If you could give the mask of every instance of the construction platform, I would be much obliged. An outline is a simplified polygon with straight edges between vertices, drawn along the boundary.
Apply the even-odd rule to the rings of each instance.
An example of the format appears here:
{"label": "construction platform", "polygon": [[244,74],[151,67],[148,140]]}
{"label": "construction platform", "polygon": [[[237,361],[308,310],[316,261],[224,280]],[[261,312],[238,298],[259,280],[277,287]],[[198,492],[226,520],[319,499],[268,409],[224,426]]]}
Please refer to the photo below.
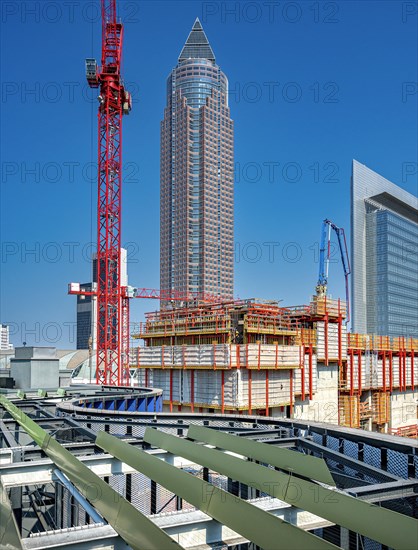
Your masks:
{"label": "construction platform", "polygon": [[348,334],[346,328],[346,304],[340,300],[314,296],[309,305],[282,307],[277,302],[252,299],[218,303],[195,302],[183,307],[172,306],[147,314],[145,322],[140,324],[134,338],[143,340],[144,344],[131,351],[131,366],[137,368],[137,384],[163,388],[165,410],[189,410],[193,412],[217,411],[292,417],[388,432],[417,421],[416,402],[418,398],[418,340],[411,338],[390,338],[386,336]]}

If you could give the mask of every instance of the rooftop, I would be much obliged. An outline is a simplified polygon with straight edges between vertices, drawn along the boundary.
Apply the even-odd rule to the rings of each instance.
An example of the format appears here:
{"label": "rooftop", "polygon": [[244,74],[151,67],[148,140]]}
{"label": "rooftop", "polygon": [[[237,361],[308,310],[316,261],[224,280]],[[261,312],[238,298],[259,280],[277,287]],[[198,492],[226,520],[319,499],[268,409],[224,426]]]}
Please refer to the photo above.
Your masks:
{"label": "rooftop", "polygon": [[190,58],[203,59],[207,59],[215,63],[215,56],[200,22],[198,18],[196,18],[191,31],[182,50],[178,59],[179,63]]}

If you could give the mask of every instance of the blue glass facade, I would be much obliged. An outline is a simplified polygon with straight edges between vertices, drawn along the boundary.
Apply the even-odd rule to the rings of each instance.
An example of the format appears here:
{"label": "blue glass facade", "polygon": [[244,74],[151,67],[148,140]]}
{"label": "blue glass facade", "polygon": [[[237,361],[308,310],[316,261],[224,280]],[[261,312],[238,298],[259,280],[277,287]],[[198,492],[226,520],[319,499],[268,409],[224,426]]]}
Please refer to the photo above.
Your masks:
{"label": "blue glass facade", "polygon": [[[370,328],[373,333],[395,336],[399,335],[414,336],[418,334],[418,226],[410,221],[387,210],[378,210],[367,214],[367,234],[368,246],[375,248],[375,268],[374,273],[368,273],[368,285],[370,289],[370,301],[375,307],[369,308],[370,316]],[[369,265],[374,265],[372,260]]]}
{"label": "blue glass facade", "polygon": [[354,160],[352,183],[352,229],[351,233],[352,263],[352,276],[353,332],[393,336],[418,337],[418,199],[358,162]]}

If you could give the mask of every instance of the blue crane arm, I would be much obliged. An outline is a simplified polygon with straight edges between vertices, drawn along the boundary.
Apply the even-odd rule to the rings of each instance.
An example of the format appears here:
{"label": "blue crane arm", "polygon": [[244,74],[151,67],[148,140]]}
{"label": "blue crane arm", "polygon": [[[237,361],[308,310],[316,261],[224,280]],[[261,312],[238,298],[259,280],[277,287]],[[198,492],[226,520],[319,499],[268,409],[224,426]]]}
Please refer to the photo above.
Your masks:
{"label": "blue crane arm", "polygon": [[327,236],[328,230],[329,220],[324,220],[322,224],[321,237],[320,251],[319,260],[319,267],[318,286],[326,285],[328,277],[327,269],[326,265],[328,260],[327,245]]}
{"label": "blue crane arm", "polygon": [[342,263],[345,275],[347,276],[351,273],[351,269],[349,261],[348,252],[345,235],[344,228],[338,228],[335,226],[332,228],[335,229],[338,239]]}
{"label": "blue crane arm", "polygon": [[319,264],[319,274],[317,288],[317,293],[325,295],[328,282],[328,272],[330,256],[330,236],[331,230],[335,231],[337,236],[344,273],[345,278],[347,313],[347,322],[349,319],[349,286],[348,277],[351,272],[348,251],[344,229],[337,226],[329,220],[325,219],[322,224]]}

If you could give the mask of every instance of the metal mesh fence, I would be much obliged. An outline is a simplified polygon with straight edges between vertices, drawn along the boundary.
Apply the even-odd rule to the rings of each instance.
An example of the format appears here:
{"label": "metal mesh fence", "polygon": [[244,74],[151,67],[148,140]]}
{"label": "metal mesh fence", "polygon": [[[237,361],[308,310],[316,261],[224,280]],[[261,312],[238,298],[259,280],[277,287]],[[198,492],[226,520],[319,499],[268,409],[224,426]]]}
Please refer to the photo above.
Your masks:
{"label": "metal mesh fence", "polygon": [[311,434],[313,437],[313,441],[318,444],[321,444],[322,442],[322,435],[318,433],[314,432]]}
{"label": "metal mesh fence", "polygon": [[415,497],[407,497],[403,498],[394,499],[382,502],[382,506],[391,510],[408,516],[413,517],[418,519],[418,499]]}
{"label": "metal mesh fence", "polygon": [[[339,448],[339,442],[337,438],[331,436],[327,436],[327,447],[333,450],[338,452]],[[326,458],[326,462],[328,466],[331,470],[333,469],[337,469],[339,463],[336,461],[329,458]]]}
{"label": "metal mesh fence", "polygon": [[[358,459],[358,444],[349,440],[344,440],[344,454],[349,457],[354,459]],[[344,468],[344,472],[348,475],[352,476],[356,475],[357,471],[357,470],[346,465]]]}
{"label": "metal mesh fence", "polygon": [[109,485],[118,493],[122,496],[125,496],[126,490],[126,476],[123,474],[117,474],[109,477]]}
{"label": "metal mesh fence", "polygon": [[408,455],[389,449],[387,452],[387,471],[393,474],[408,480]]}
{"label": "metal mesh fence", "polygon": [[362,547],[366,550],[380,550],[382,549],[382,545],[376,541],[368,538],[366,537],[362,537]]}
{"label": "metal mesh fence", "polygon": [[364,462],[373,466],[377,468],[381,468],[381,452],[379,448],[368,445],[364,445]]}
{"label": "metal mesh fence", "polygon": [[131,501],[134,506],[144,514],[151,514],[151,480],[144,475],[140,473],[135,473],[131,475]]}
{"label": "metal mesh fence", "polygon": [[[259,422],[248,419],[240,421],[226,416],[221,418],[214,415],[213,419],[203,421],[201,417],[184,417],[182,424],[177,415],[172,420],[168,417],[156,419],[152,416],[130,421],[123,417],[119,423],[103,418],[98,421],[86,416],[76,418],[81,426],[87,427],[96,432],[105,430],[116,436],[124,436],[128,435],[142,440],[147,426],[156,427],[166,433],[186,436],[189,425],[204,425],[210,428],[221,428],[229,432],[257,430],[256,440],[263,441],[267,439],[293,436],[302,437],[310,436],[314,443],[322,445],[324,441],[322,430],[315,432],[313,428],[304,429]],[[151,481],[140,473],[126,475],[111,475],[108,483],[120,494],[130,499],[136,508],[146,515],[155,514],[174,514],[181,510],[185,511],[194,510],[193,506],[179,498],[170,491],[159,485],[152,485]],[[359,462],[347,465],[336,456],[328,458],[321,448],[314,450],[313,455],[323,457],[331,471],[341,474],[341,488],[355,486],[358,481],[373,484],[388,480],[383,472],[370,473],[365,466],[370,465],[380,470],[382,466],[382,453],[380,447],[363,443],[362,459],[364,466]],[[348,458],[359,461],[359,444],[349,439],[334,437],[328,434],[325,438],[327,448],[337,453],[342,453]],[[408,454],[387,449],[387,472],[408,479]],[[416,503],[414,499],[400,499],[382,503],[382,505],[401,513],[413,516],[416,512]],[[209,471],[209,480],[213,485],[226,491],[236,492],[238,484],[217,473]],[[370,550],[381,550],[381,544],[367,538],[357,536],[358,548]],[[321,535],[337,544],[339,535],[336,530],[328,529],[321,530]],[[184,470],[190,474],[203,479],[203,470],[200,466],[192,467],[185,464]],[[63,498],[64,517],[76,517],[71,512],[72,502],[67,498]],[[81,526],[85,521],[85,511],[81,509],[78,512],[78,522]],[[414,474],[418,477],[418,456],[413,456]],[[277,433],[263,434],[263,430],[277,429]],[[256,496],[268,496],[265,492]],[[348,476],[345,482],[343,476]]]}

